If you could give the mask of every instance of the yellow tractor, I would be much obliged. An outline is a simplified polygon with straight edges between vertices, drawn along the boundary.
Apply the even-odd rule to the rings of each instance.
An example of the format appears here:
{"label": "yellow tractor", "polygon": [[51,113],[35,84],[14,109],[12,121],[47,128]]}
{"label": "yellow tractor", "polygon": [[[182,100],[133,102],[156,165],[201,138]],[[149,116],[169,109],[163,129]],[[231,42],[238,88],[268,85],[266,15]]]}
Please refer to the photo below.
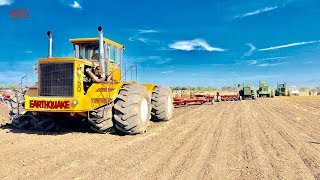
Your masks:
{"label": "yellow tractor", "polygon": [[39,58],[37,67],[38,75],[38,82],[27,90],[23,95],[18,95],[12,103],[11,117],[13,125],[19,128],[29,127],[31,126],[39,130],[51,130],[55,125],[57,120],[79,119],[87,121],[92,129],[100,133],[107,133],[114,130],[126,134],[136,134],[146,132],[150,119],[157,121],[167,121],[171,119],[173,114],[173,99],[171,89],[166,87],[159,86],[152,84],[137,84],[135,81],[129,82],[124,81],[122,77],[126,72],[121,72],[122,60],[122,54],[125,46],[103,37],[102,27],[98,26],[99,38],[84,38],[70,39],[74,50],[74,57],[52,57],[52,34],[48,30],[49,46],[48,58]]}

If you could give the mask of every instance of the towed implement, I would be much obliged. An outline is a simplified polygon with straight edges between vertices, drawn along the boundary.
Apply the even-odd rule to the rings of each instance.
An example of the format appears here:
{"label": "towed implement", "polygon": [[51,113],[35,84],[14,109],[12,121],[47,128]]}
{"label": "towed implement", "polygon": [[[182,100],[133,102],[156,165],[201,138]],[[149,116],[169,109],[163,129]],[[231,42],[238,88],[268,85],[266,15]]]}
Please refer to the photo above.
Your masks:
{"label": "towed implement", "polygon": [[101,133],[107,133],[115,130],[125,134],[136,134],[146,132],[150,119],[157,121],[167,121],[171,119],[173,112],[173,96],[170,88],[154,85],[156,84],[139,84],[135,81],[126,81],[122,79],[123,75],[127,73],[127,68],[122,73],[122,54],[125,46],[103,37],[102,27],[98,27],[99,38],[79,38],[70,40],[73,46],[74,52],[74,57],[52,57],[52,34],[48,31],[49,45],[49,52],[47,58],[40,58],[38,61],[38,82],[31,87],[23,94],[17,94],[11,102],[11,114],[12,124],[19,128],[26,128],[31,126],[40,130],[48,130],[53,129],[56,123],[55,119],[62,119],[66,121],[70,118],[87,122],[94,131]]}
{"label": "towed implement", "polygon": [[187,98],[173,98],[173,104],[177,106],[182,105],[191,105],[196,104],[200,105],[205,103],[208,102],[213,103],[214,97],[215,96],[210,95],[206,95],[190,93],[190,96]]}
{"label": "towed implement", "polygon": [[216,103],[217,102],[224,101],[236,101],[241,100],[241,98],[239,94],[235,94],[221,95],[218,91],[215,98]]}

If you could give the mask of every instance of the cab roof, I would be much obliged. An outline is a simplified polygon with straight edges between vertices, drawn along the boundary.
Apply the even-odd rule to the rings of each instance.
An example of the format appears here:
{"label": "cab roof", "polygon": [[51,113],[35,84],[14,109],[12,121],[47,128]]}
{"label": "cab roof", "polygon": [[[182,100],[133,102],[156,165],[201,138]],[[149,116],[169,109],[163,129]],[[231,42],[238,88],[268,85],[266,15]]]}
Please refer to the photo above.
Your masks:
{"label": "cab roof", "polygon": [[[70,39],[70,42],[74,44],[90,43],[97,43],[99,42],[99,38],[77,38],[73,39]],[[106,38],[104,38],[104,42],[112,45],[117,47],[121,49],[124,49],[124,46],[120,44]]]}

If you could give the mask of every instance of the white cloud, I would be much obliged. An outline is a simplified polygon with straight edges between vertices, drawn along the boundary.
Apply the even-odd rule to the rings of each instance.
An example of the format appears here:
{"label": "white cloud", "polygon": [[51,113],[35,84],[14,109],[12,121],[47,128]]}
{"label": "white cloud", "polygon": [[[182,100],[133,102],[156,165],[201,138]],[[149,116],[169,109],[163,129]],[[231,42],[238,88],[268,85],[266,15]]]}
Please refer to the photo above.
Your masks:
{"label": "white cloud", "polygon": [[11,0],[0,0],[0,6],[9,5],[10,5],[15,1]]}
{"label": "white cloud", "polygon": [[166,59],[159,59],[159,60],[155,62],[155,64],[160,65],[161,64],[165,64],[171,61],[173,59],[169,58],[164,58]]}
{"label": "white cloud", "polygon": [[74,1],[73,4],[70,4],[71,7],[77,9],[82,9],[82,7],[79,3],[78,1]]}
{"label": "white cloud", "polygon": [[[274,57],[270,58],[265,58],[252,60],[247,61],[250,62],[247,64],[251,65],[255,65],[262,61],[269,61],[282,59],[286,59],[288,57]],[[262,64],[258,65],[259,66]]]}
{"label": "white cloud", "polygon": [[312,61],[308,61],[304,62],[304,64],[310,64],[314,62]]}
{"label": "white cloud", "polygon": [[170,74],[174,72],[172,71],[164,71],[160,73],[164,74]]}
{"label": "white cloud", "polygon": [[284,62],[280,63],[268,63],[260,64],[257,66],[263,67],[274,66],[283,65],[281,64],[286,64],[289,62]]}
{"label": "white cloud", "polygon": [[147,37],[142,36],[142,34],[146,34],[157,33],[159,32],[157,30],[149,29],[139,29],[141,30],[137,30],[137,32],[135,32],[133,36],[129,37],[128,40],[133,42],[136,41],[141,42],[145,44],[149,45],[153,43],[159,44],[160,42],[161,41],[145,38]]}
{"label": "white cloud", "polygon": [[141,29],[137,31],[142,34],[153,33],[158,33],[159,31],[151,29]]}
{"label": "white cloud", "polygon": [[256,49],[256,48],[253,44],[249,43],[250,44],[245,44],[250,47],[250,50],[244,53],[243,56],[247,57],[245,56],[251,56],[252,54]]}
{"label": "white cloud", "polygon": [[27,51],[23,51],[25,52],[23,53],[30,54],[34,52],[30,50],[26,50]]}
{"label": "white cloud", "polygon": [[224,49],[210,46],[205,40],[201,39],[193,39],[195,40],[183,41],[178,41],[174,43],[168,45],[172,49],[187,51],[198,50],[215,51],[222,52],[227,50]]}
{"label": "white cloud", "polygon": [[259,14],[265,12],[274,10],[278,8],[278,6],[273,6],[275,7],[267,7],[255,10],[255,11],[250,12],[240,15],[233,17],[236,18],[242,18],[250,16]]}
{"label": "white cloud", "polygon": [[146,43],[149,41],[145,38],[133,36],[134,37],[129,37],[128,40],[131,41],[140,41]]}
{"label": "white cloud", "polygon": [[151,62],[151,61],[158,65],[167,63],[171,61],[173,59],[169,58],[164,58],[160,56],[142,56],[140,57],[126,57],[124,58],[126,62],[131,63],[139,63],[148,62],[146,61]]}
{"label": "white cloud", "polygon": [[175,49],[168,48],[168,46],[164,47],[160,47],[157,49],[155,50],[166,51],[173,50]]}
{"label": "white cloud", "polygon": [[133,42],[134,41],[138,41],[146,44],[149,45],[152,43],[159,43],[159,41],[155,40],[148,39],[143,37],[137,36],[131,36],[133,37],[129,37],[128,40]]}
{"label": "white cloud", "polygon": [[319,43],[320,41],[320,40],[315,40],[317,41],[300,42],[293,43],[284,45],[274,46],[266,48],[260,49],[258,50],[261,51],[267,51],[280,49],[285,48],[297,46],[309,44]]}

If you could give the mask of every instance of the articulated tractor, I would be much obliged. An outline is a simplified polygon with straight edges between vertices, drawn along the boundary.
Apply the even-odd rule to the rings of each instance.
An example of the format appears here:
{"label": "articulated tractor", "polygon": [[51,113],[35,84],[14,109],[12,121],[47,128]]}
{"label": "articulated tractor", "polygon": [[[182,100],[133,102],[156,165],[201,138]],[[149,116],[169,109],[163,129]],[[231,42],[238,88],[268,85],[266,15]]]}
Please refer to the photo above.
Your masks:
{"label": "articulated tractor", "polygon": [[283,83],[277,83],[277,89],[275,91],[275,96],[291,96],[290,92],[287,87],[285,82]]}
{"label": "articulated tractor", "polygon": [[47,34],[49,39],[49,49],[48,58],[39,58],[37,67],[38,75],[38,82],[33,86],[28,88],[26,92],[16,97],[11,103],[12,108],[10,113],[13,125],[18,128],[26,128],[30,127],[45,131],[52,129],[55,125],[57,119],[67,121],[72,118],[79,119],[87,121],[92,129],[99,133],[107,133],[111,131],[115,131],[126,134],[136,134],[146,132],[150,119],[157,121],[166,121],[170,120],[173,114],[173,96],[170,88],[154,85],[156,84],[139,84],[135,81],[129,82],[123,80],[123,77],[127,70],[121,70],[124,47],[125,46],[103,37],[102,27],[98,26],[99,38],[84,38],[70,39],[74,50],[74,57],[52,57],[52,35],[49,30]]}
{"label": "articulated tractor", "polygon": [[259,81],[259,89],[257,91],[258,97],[265,97],[274,98],[275,94],[273,90],[270,90],[272,89],[268,86],[268,82]]}
{"label": "articulated tractor", "polygon": [[257,99],[257,91],[252,87],[248,85],[243,84],[240,90],[239,91],[240,98],[241,100],[252,99],[254,100]]}

